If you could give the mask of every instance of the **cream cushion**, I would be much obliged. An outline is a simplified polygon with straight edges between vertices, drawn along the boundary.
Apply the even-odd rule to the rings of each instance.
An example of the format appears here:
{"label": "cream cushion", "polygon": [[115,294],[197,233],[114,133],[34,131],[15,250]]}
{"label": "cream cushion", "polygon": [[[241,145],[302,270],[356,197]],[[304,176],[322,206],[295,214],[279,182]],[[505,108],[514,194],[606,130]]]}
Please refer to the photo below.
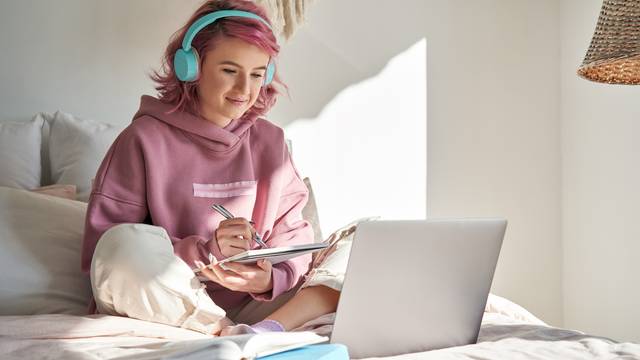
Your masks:
{"label": "cream cushion", "polygon": [[80,254],[86,207],[85,203],[8,187],[0,187],[0,315],[25,315],[55,313],[76,314],[85,314],[91,295],[89,277],[80,271]]}

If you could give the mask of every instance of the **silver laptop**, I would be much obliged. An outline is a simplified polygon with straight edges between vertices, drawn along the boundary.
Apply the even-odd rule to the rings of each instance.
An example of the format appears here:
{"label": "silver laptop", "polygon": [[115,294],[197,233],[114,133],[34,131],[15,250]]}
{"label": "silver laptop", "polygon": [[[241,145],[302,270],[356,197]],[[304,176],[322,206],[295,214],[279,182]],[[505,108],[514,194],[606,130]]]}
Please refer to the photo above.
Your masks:
{"label": "silver laptop", "polygon": [[347,271],[337,310],[331,342],[345,344],[352,358],[395,355],[469,344],[476,342],[507,223],[504,219],[445,219],[439,220],[395,221],[373,221],[360,223],[357,228],[349,259]]}

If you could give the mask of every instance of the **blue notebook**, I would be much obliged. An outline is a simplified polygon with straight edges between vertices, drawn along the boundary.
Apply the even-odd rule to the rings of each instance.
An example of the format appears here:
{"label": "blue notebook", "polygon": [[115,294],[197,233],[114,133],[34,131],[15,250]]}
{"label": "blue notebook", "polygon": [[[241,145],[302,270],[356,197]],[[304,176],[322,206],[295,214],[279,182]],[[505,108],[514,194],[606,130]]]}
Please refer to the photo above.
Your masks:
{"label": "blue notebook", "polygon": [[306,360],[310,359],[325,360],[348,360],[349,358],[347,347],[341,344],[320,344],[316,345],[311,345],[284,352],[257,358],[260,360]]}

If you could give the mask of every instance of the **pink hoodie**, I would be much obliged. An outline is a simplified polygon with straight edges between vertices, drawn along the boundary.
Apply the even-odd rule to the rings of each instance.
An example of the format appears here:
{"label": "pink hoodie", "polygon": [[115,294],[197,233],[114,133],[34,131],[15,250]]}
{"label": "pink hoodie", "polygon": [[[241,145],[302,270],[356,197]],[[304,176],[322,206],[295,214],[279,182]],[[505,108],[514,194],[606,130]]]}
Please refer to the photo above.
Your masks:
{"label": "pink hoodie", "polygon": [[[207,264],[209,251],[219,259],[224,259],[213,237],[218,225],[224,218],[209,207],[215,203],[223,204],[233,215],[255,221],[256,229],[271,247],[313,242],[313,232],[309,223],[303,219],[301,213],[308,197],[308,192],[291,160],[284,138],[283,130],[266,120],[234,120],[223,129],[199,117],[186,113],[165,114],[172,107],[149,95],[141,97],[141,105],[132,122],[115,140],[98,170],[88,205],[82,252],[82,270],[88,274],[97,241],[108,228],[121,223],[145,223],[163,227],[171,237],[175,253],[191,267],[195,267],[194,260],[200,260]],[[213,282],[207,282],[207,290],[214,302],[226,310],[242,304],[248,296],[261,300],[269,301],[293,287],[308,269],[312,255],[305,255],[273,266],[273,291],[261,294],[250,294],[228,290]]]}

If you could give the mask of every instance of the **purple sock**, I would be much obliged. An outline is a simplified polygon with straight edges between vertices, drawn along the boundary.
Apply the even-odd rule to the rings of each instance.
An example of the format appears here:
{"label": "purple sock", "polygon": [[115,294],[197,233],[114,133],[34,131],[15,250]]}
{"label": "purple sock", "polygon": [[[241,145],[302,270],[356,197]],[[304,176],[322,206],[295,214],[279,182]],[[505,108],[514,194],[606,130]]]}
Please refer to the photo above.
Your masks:
{"label": "purple sock", "polygon": [[279,322],[275,320],[267,319],[266,319],[250,326],[256,333],[271,332],[284,332],[285,330],[283,325]]}

